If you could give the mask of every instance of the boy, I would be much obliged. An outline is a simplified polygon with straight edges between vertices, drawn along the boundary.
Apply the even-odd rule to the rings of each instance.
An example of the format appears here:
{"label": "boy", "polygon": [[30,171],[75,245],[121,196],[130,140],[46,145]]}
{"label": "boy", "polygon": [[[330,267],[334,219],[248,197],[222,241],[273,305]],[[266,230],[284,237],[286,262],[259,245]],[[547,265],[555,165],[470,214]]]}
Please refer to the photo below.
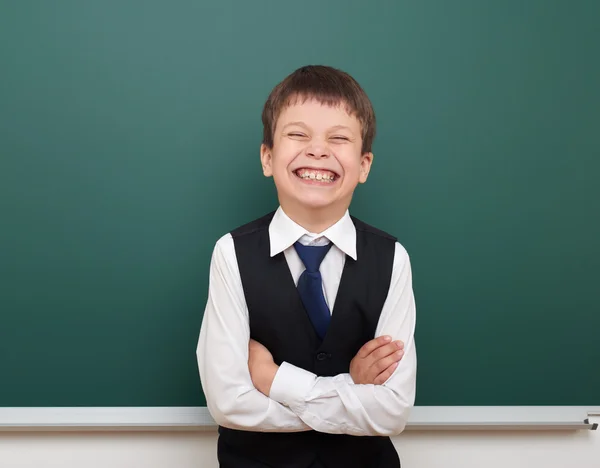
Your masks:
{"label": "boy", "polygon": [[415,312],[410,263],[406,252],[396,239],[350,216],[348,210],[356,185],[366,182],[373,158],[371,147],[375,133],[375,116],[368,97],[352,77],[341,71],[325,66],[306,66],[295,71],[274,88],[263,109],[264,132],[260,155],[264,175],[274,178],[280,206],[275,212],[236,229],[217,241],[211,263],[209,293],[197,350],[200,375],[209,410],[219,426],[218,457],[221,467],[329,468],[336,467],[400,467],[399,459],[389,437],[403,431],[415,397],[416,355],[414,340]]}

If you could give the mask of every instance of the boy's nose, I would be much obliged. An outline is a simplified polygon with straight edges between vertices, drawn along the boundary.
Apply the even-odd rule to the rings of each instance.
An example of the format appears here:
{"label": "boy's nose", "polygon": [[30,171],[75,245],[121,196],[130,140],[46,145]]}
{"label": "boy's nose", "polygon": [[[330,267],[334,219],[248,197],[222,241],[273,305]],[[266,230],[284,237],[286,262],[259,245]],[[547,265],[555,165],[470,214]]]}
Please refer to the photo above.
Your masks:
{"label": "boy's nose", "polygon": [[326,146],[324,145],[311,145],[311,146],[307,148],[306,152],[307,156],[308,156],[319,159],[328,157],[329,156],[329,152]]}

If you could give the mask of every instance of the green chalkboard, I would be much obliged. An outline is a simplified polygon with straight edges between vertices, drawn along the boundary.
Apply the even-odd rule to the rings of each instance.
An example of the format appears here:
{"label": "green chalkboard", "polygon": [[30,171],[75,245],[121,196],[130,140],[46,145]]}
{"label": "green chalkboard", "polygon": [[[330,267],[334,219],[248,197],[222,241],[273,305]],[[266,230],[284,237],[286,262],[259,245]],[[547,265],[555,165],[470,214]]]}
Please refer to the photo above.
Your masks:
{"label": "green chalkboard", "polygon": [[418,405],[598,405],[600,401],[600,350],[598,346],[600,274],[600,2],[592,1],[326,1],[301,2],[222,0],[2,2],[0,8],[0,406],[205,406],[194,354],[206,298],[209,261],[214,242],[224,233],[277,207],[272,181],[262,177],[259,160],[261,106],[275,83],[303,64],[330,64],[352,73],[371,96],[379,122],[372,176],[357,192],[351,213],[397,236],[411,255],[417,305]]}

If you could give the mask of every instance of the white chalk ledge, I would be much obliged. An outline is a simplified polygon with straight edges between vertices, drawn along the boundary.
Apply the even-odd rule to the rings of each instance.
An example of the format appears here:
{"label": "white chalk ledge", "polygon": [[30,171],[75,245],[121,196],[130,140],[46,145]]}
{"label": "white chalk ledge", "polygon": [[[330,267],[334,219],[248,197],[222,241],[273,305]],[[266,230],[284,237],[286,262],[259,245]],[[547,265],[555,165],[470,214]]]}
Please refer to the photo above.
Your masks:
{"label": "white chalk ledge", "polygon": [[[170,430],[215,431],[217,426],[205,407],[37,407],[33,408],[17,407],[0,407],[0,431],[112,431],[125,430],[129,431]],[[595,430],[599,424],[590,421],[589,417],[600,416],[600,407],[562,406],[464,406],[457,407],[445,406],[421,406],[413,408],[406,430],[552,430],[556,431],[575,430]]]}

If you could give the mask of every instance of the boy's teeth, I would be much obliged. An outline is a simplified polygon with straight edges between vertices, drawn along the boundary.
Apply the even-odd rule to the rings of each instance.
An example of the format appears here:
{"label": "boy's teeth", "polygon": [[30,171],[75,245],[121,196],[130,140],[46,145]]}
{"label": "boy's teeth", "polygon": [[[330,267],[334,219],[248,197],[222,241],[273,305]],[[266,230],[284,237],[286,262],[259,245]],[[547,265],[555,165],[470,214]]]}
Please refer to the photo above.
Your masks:
{"label": "boy's teeth", "polygon": [[308,179],[322,181],[330,182],[334,180],[335,176],[334,174],[328,171],[305,170],[301,169],[296,172],[298,176],[304,179]]}

